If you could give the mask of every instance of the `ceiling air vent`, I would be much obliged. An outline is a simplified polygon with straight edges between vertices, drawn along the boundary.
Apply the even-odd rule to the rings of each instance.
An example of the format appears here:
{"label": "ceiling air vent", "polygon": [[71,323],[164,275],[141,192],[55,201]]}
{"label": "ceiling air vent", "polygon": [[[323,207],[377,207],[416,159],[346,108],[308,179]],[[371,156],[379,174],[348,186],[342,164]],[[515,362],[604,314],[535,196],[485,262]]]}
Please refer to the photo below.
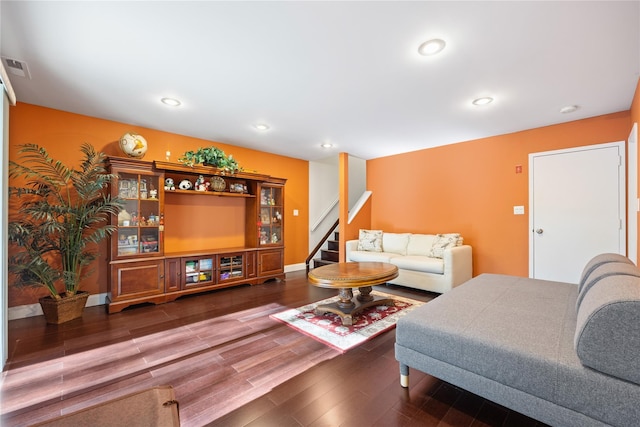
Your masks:
{"label": "ceiling air vent", "polygon": [[5,57],[1,57],[7,71],[13,75],[29,79],[31,78],[26,62],[18,60]]}

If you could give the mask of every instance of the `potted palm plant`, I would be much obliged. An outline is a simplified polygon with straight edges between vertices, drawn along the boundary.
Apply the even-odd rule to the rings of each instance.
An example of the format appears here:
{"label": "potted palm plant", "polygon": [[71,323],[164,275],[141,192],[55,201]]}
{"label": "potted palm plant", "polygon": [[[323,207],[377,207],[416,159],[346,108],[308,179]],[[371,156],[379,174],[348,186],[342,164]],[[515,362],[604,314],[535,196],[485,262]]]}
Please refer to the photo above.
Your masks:
{"label": "potted palm plant", "polygon": [[98,255],[98,243],[110,235],[116,228],[109,224],[109,215],[117,215],[123,205],[123,200],[112,196],[105,190],[114,177],[106,168],[106,154],[97,151],[88,142],[81,145],[83,159],[78,169],[71,168],[52,158],[46,149],[35,144],[22,145],[19,151],[21,163],[9,161],[9,176],[20,185],[9,187],[9,194],[15,206],[8,227],[9,241],[15,245],[9,259],[9,271],[15,275],[15,286],[45,287],[50,294],[39,300],[48,323],[62,323],[81,316],[89,294],[80,290],[81,281],[92,272],[86,268]]}

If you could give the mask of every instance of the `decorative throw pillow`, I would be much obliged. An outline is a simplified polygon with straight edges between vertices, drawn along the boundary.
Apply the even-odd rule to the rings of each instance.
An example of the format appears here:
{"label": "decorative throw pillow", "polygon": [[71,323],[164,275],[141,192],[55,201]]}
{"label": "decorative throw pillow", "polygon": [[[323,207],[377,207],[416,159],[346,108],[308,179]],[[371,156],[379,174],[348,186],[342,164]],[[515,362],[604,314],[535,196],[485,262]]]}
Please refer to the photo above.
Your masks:
{"label": "decorative throw pillow", "polygon": [[382,252],[382,237],[383,233],[382,230],[367,230],[361,229],[359,232],[358,251],[363,251]]}
{"label": "decorative throw pillow", "polygon": [[436,258],[443,258],[444,250],[450,247],[454,247],[459,245],[462,243],[462,239],[459,233],[449,233],[447,234],[437,234],[432,244],[431,249],[429,253],[429,257]]}

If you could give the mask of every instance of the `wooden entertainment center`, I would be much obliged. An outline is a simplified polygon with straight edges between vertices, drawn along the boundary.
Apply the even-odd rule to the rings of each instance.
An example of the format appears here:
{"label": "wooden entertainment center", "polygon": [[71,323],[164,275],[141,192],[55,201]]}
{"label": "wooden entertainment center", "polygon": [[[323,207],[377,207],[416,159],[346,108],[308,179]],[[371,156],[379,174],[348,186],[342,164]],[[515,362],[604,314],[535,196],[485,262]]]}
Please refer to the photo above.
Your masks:
{"label": "wooden entertainment center", "polygon": [[[259,284],[271,279],[284,279],[284,187],[286,179],[253,173],[240,172],[230,175],[212,167],[194,166],[158,161],[152,162],[128,158],[110,157],[110,172],[118,176],[111,188],[111,195],[123,197],[126,206],[111,222],[117,228],[110,239],[109,270],[109,289],[106,301],[109,313],[118,312],[132,305],[149,302],[157,304],[172,301],[180,296],[243,284]],[[187,199],[203,197],[229,197],[245,200],[244,246],[173,251],[165,246],[165,200],[186,195]],[[186,179],[193,186],[199,177],[202,191],[194,189],[180,189],[179,184]],[[175,188],[165,187],[165,178],[172,178]],[[211,220],[215,219],[215,212],[210,212]]]}

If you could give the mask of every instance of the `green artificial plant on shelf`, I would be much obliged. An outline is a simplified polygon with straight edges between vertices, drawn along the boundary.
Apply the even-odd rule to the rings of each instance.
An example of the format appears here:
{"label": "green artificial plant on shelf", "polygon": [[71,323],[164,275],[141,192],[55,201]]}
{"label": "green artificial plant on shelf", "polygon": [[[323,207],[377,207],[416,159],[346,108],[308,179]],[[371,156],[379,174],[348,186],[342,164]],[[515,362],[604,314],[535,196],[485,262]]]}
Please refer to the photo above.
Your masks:
{"label": "green artificial plant on shelf", "polygon": [[192,167],[199,164],[216,167],[226,173],[234,174],[234,173],[242,170],[237,161],[232,155],[226,155],[223,150],[213,146],[211,147],[200,148],[195,151],[186,151],[178,160],[179,162]]}
{"label": "green artificial plant on shelf", "polygon": [[117,215],[125,203],[121,198],[110,196],[107,187],[115,177],[106,170],[106,154],[97,151],[87,142],[80,147],[83,157],[79,169],[71,168],[52,158],[46,149],[35,144],[22,145],[19,151],[21,163],[9,161],[9,176],[22,186],[9,186],[9,194],[16,206],[9,223],[8,232],[9,241],[16,246],[16,251],[9,258],[9,269],[16,277],[15,286],[45,287],[55,301],[72,297],[78,293],[82,279],[92,273],[84,269],[98,256],[99,250],[97,244],[115,231],[116,227],[109,223],[110,215]]}

